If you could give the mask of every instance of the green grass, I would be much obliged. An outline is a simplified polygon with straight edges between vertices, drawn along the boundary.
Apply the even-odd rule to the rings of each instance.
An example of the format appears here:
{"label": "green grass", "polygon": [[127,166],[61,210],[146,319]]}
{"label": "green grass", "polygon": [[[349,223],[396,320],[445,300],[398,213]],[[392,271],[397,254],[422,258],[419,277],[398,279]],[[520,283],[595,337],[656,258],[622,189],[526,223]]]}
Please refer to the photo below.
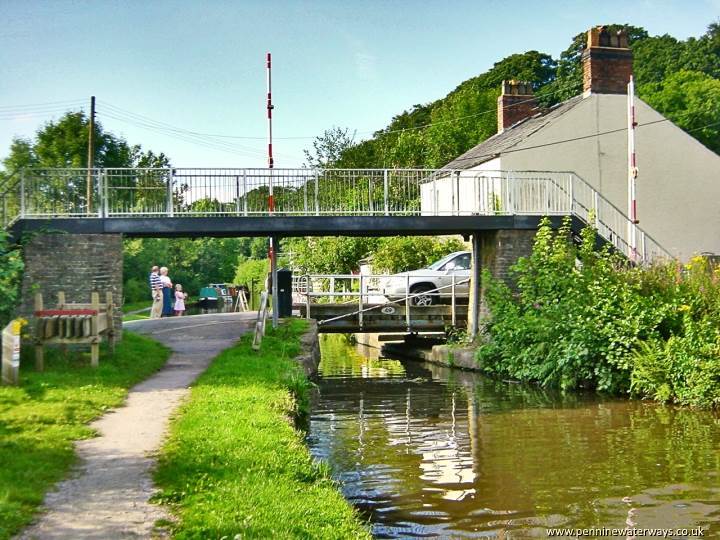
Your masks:
{"label": "green grass", "polygon": [[301,435],[294,427],[291,419],[309,389],[309,382],[291,359],[300,352],[299,337],[306,329],[305,321],[295,319],[284,325],[274,334],[270,328],[259,352],[253,351],[250,345],[252,336],[246,335],[238,345],[221,353],[193,387],[189,401],[182,406],[172,423],[170,437],[162,449],[155,479],[162,491],[157,500],[171,505],[178,519],[173,531],[176,539],[242,538],[370,538],[368,530],[331,480],[327,467],[314,463]]}
{"label": "green grass", "polygon": [[141,314],[131,314],[129,315],[124,315],[122,319],[123,322],[128,322],[132,321],[150,319],[149,315]]}
{"label": "green grass", "polygon": [[126,331],[113,356],[109,356],[104,348],[101,352],[100,365],[97,369],[90,368],[89,353],[72,351],[64,355],[60,350],[46,348],[46,370],[41,373],[33,371],[34,359],[28,353],[32,352],[30,347],[23,351],[21,362],[21,384],[17,387],[0,386],[0,539],[6,539],[30,522],[46,491],[56,482],[62,479],[76,459],[72,441],[93,437],[95,432],[86,425],[110,408],[122,405],[129,387],[147,377],[162,366],[169,356],[169,350],[155,341]]}
{"label": "green grass", "polygon": [[152,305],[152,299],[142,300],[144,301],[132,302],[123,304],[122,309],[123,313],[127,314],[127,313],[144,309],[149,309]]}

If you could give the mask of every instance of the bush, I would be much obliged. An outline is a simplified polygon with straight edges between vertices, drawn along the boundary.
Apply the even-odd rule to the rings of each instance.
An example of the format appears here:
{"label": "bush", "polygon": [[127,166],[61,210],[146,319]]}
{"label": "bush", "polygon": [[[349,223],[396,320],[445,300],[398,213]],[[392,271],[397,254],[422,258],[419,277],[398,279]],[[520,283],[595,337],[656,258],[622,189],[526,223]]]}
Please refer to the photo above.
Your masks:
{"label": "bush", "polygon": [[383,272],[394,273],[425,268],[432,263],[450,253],[467,249],[463,243],[455,238],[449,238],[443,239],[434,237],[418,236],[397,236],[380,239],[378,245],[373,254],[373,268],[375,272]]}
{"label": "bush", "polygon": [[607,247],[595,250],[596,231],[587,227],[582,233],[579,247],[574,246],[568,221],[555,233],[545,219],[538,232],[532,254],[513,267],[518,289],[514,290],[485,274],[486,296],[493,317],[488,324],[491,339],[478,349],[478,359],[486,372],[564,389],[589,388],[615,393],[628,393],[691,405],[720,405],[720,335],[717,323],[720,312],[720,289],[717,272],[713,272],[705,259],[697,257],[684,269],[671,262],[646,269],[633,267]]}
{"label": "bush", "polygon": [[16,249],[11,249],[8,239],[8,234],[4,231],[0,230],[0,329],[4,327],[14,315],[16,307],[20,299],[20,287],[24,265],[20,251]]}

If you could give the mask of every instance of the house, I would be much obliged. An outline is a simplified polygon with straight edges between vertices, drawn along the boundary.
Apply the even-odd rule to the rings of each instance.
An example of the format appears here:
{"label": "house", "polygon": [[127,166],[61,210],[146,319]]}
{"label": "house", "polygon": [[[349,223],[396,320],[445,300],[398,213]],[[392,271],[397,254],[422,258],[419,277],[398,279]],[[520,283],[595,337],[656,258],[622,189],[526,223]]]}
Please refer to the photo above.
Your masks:
{"label": "house", "polygon": [[[447,164],[444,169],[462,170],[465,177],[469,171],[563,171],[575,173],[624,213],[628,214],[628,111],[627,88],[632,72],[633,57],[625,33],[611,34],[603,26],[588,30],[587,46],[582,55],[584,92],[547,110],[539,110],[529,83],[504,81],[498,101],[498,133]],[[684,260],[698,253],[720,253],[720,157],[636,97],[635,102],[636,127],[635,132],[636,163],[638,171],[636,186],[637,219],[640,227],[672,254]]]}

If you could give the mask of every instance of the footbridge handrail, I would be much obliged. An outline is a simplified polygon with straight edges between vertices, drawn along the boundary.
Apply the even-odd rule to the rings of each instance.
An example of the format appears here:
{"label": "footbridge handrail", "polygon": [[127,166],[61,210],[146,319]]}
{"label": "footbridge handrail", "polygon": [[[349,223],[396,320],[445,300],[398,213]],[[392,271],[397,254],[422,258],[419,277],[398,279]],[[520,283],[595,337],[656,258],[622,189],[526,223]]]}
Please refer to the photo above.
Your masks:
{"label": "footbridge handrail", "polygon": [[1,185],[2,223],[5,228],[18,219],[165,217],[229,217],[270,216],[269,194],[273,191],[274,216],[522,216],[571,215],[596,226],[598,233],[628,257],[639,262],[670,256],[655,240],[589,184],[572,172],[544,171],[491,171],[440,169],[336,169],[192,168],[36,168],[21,170],[12,180]]}

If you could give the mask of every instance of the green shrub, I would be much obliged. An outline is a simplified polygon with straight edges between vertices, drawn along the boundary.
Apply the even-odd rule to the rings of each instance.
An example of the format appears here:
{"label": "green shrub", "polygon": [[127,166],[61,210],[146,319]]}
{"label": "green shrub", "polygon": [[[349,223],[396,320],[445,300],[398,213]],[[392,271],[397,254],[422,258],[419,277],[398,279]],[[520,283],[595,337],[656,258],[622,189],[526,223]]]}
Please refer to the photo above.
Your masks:
{"label": "green shrub", "polygon": [[20,297],[20,288],[22,273],[24,266],[20,250],[11,249],[6,231],[0,230],[0,328],[4,327],[12,317]]}
{"label": "green shrub", "polygon": [[632,266],[607,247],[597,250],[595,230],[587,228],[582,232],[579,246],[574,245],[568,220],[558,231],[553,231],[548,220],[544,220],[538,232],[532,254],[520,260],[513,269],[516,291],[485,273],[486,296],[492,315],[488,325],[490,340],[478,349],[478,359],[484,370],[492,374],[558,387],[562,389],[589,388],[615,393],[628,393],[691,405],[716,405],[720,403],[720,336],[717,323],[720,318],[720,289],[717,273],[710,268],[706,259],[698,257],[685,267],[667,263],[644,269]]}

